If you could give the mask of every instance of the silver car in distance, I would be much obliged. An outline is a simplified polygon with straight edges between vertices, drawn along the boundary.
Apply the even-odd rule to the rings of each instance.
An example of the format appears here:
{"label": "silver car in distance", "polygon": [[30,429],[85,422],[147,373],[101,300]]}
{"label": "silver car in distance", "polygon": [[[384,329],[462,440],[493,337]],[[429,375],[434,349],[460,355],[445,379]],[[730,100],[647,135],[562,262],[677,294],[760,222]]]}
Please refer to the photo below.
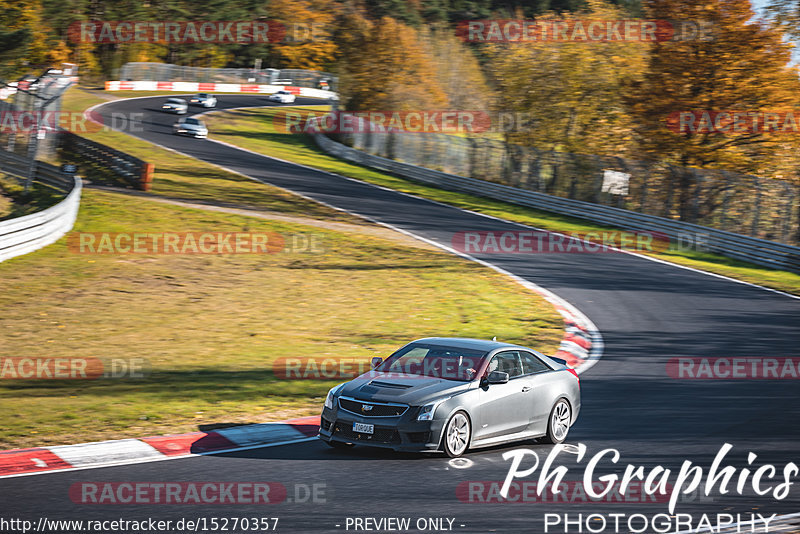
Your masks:
{"label": "silver car in distance", "polygon": [[168,98],[162,105],[161,109],[165,112],[179,114],[186,114],[188,110],[188,106],[187,101],[179,98]]}
{"label": "silver car in distance", "polygon": [[468,450],[535,438],[551,443],[563,443],[581,408],[579,377],[576,372],[561,360],[548,357],[532,349],[502,342],[460,338],[425,338],[407,344],[385,360],[373,358],[373,370],[329,390],[322,413],[319,437],[333,447],[350,447],[357,444],[393,449],[398,451],[429,452],[442,451],[451,457],[458,457]]}
{"label": "silver car in distance", "polygon": [[185,135],[197,138],[207,138],[208,132],[207,128],[201,120],[191,117],[187,118],[183,118],[173,125],[173,133],[177,135]]}

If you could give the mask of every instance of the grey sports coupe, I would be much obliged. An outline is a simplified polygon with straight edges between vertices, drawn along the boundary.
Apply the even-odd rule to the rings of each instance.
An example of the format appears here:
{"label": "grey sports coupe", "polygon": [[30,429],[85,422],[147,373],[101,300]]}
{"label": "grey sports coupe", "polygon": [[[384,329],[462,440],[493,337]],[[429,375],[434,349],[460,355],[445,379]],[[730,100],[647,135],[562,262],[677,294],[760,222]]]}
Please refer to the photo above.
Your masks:
{"label": "grey sports coupe", "polygon": [[426,338],[409,343],[384,360],[373,358],[373,370],[329,390],[322,413],[319,437],[333,447],[348,447],[359,444],[405,451],[427,452],[442,451],[451,457],[458,457],[468,450],[538,437],[549,443],[563,442],[581,410],[579,375],[560,360],[548,357],[532,349],[502,342],[460,338]]}

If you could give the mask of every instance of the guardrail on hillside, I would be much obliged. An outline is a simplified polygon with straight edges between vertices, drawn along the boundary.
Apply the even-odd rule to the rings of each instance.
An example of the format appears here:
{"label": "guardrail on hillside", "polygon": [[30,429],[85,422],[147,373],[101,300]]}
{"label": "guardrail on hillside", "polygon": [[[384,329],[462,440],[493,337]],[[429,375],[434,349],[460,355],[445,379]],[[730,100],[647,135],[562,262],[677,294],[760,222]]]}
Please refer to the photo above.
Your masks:
{"label": "guardrail on hillside", "polygon": [[312,88],[320,88],[320,83],[324,80],[329,84],[330,88],[335,88],[338,78],[331,73],[318,71],[295,69],[286,69],[218,68],[191,67],[179,65],[149,62],[130,62],[123,65],[119,71],[119,80],[132,81],[151,80],[161,82],[171,82],[192,81],[208,83],[249,84],[289,85]]}
{"label": "guardrail on hillside", "polygon": [[701,238],[705,250],[760,265],[793,272],[800,272],[800,248],[670,219],[582,201],[563,198],[486,181],[446,173],[365,153],[333,141],[323,134],[317,133],[312,135],[320,148],[331,155],[356,163],[385,171],[420,182],[445,189],[469,193],[528,207],[557,213],[628,230],[659,232],[675,240],[683,239],[688,235]]}
{"label": "guardrail on hillside", "polygon": [[[55,242],[73,227],[78,212],[82,188],[82,183],[79,177],[63,174],[58,167],[42,162],[37,162],[35,180],[67,193],[66,197],[59,203],[39,212],[0,222],[0,262],[18,256],[32,252]],[[31,163],[28,159],[0,150],[0,171],[21,177],[25,177]]]}
{"label": "guardrail on hillside", "polygon": [[135,157],[102,144],[87,139],[70,132],[62,130],[59,134],[59,147],[68,158],[80,162],[87,162],[111,171],[132,186],[143,191],[150,191],[154,169],[154,164],[146,162]]}

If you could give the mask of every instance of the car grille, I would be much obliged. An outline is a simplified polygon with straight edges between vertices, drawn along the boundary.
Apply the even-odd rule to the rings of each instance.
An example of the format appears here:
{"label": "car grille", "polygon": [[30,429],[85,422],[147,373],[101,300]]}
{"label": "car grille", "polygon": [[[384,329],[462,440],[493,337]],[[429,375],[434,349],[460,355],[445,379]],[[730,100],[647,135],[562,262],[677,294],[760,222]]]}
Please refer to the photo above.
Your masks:
{"label": "car grille", "polygon": [[333,434],[337,437],[343,439],[366,442],[370,442],[391,444],[400,443],[399,433],[395,429],[378,428],[374,428],[374,434],[357,433],[352,430],[352,424],[340,424],[338,423],[334,425]]}
{"label": "car grille", "polygon": [[[402,405],[386,404],[362,401],[358,401],[344,398],[339,398],[339,404],[342,409],[346,411],[366,417],[391,417],[403,415],[408,409],[408,405]],[[365,405],[372,408],[368,410],[362,409]]]}

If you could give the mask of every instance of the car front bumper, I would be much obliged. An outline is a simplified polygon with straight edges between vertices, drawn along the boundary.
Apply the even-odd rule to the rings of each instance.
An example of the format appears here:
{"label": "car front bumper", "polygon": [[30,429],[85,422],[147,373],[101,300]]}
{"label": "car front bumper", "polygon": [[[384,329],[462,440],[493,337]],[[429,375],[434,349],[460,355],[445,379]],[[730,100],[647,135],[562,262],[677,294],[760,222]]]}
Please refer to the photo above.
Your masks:
{"label": "car front bumper", "polygon": [[179,135],[185,135],[190,136],[196,138],[207,138],[207,132],[203,133],[194,131],[178,129],[173,132]]}
{"label": "car front bumper", "polygon": [[[441,434],[445,422],[435,419],[431,421],[416,421],[417,409],[412,407],[404,415],[397,417],[366,417],[347,411],[336,406],[332,409],[325,407],[322,414],[319,434],[319,438],[327,442],[333,441],[378,447],[407,452],[434,452],[439,450]],[[374,425],[374,434],[369,434],[353,432],[353,426],[356,422]]]}

